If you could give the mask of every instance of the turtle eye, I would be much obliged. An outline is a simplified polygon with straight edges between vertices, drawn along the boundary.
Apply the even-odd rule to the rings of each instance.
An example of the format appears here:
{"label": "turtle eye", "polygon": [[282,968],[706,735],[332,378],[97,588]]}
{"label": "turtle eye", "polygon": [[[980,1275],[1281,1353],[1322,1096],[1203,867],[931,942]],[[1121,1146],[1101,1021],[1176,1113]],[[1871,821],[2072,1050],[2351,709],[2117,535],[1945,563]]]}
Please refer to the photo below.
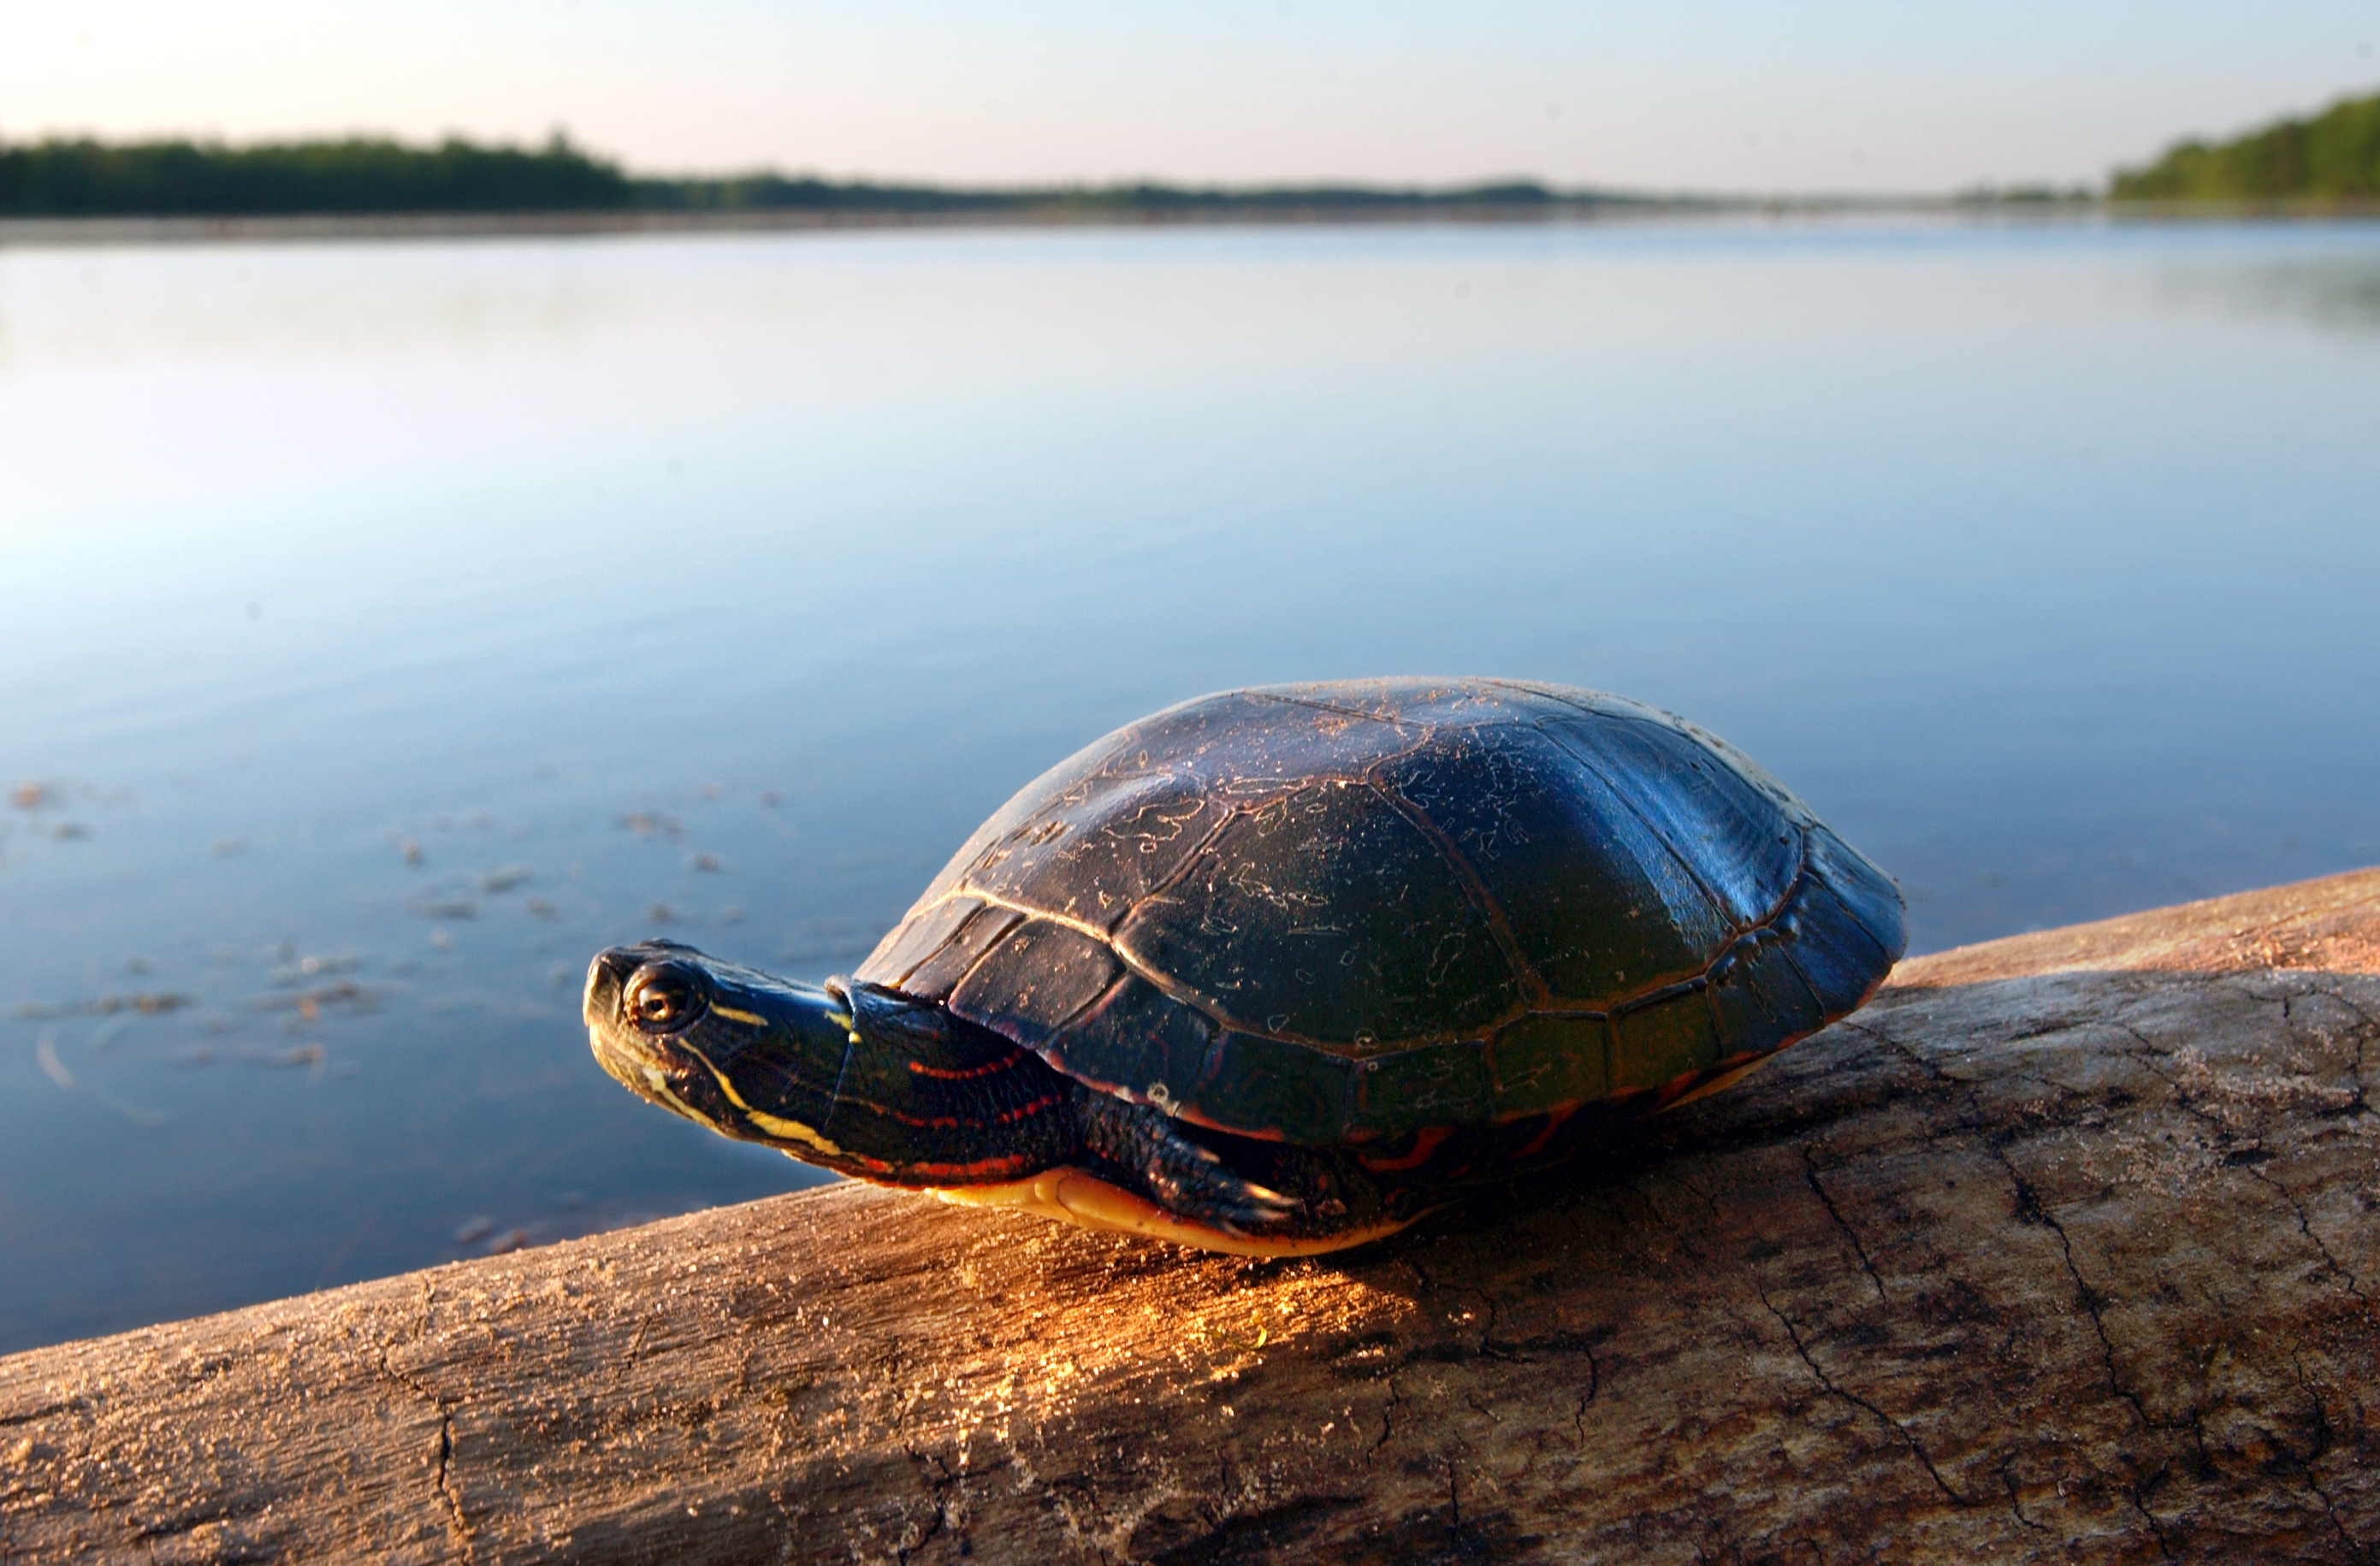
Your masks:
{"label": "turtle eye", "polygon": [[654,1034],[676,1033],[701,1016],[708,1008],[708,999],[698,977],[676,964],[658,964],[646,966],[631,977],[623,1002],[627,1017],[642,1031]]}

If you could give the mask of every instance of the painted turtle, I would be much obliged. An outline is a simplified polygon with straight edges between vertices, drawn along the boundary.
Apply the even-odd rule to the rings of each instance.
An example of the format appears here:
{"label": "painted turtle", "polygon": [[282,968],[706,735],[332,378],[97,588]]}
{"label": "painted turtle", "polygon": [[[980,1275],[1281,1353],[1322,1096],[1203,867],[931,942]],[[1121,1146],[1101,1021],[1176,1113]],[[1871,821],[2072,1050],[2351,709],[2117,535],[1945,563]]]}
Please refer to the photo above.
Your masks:
{"label": "painted turtle", "polygon": [[1229,691],[1174,707],[1102,738],[1032,783],[979,829],[851,977],[797,985],[660,940],[603,952],[591,964],[584,1007],[598,1061],[630,1089],[719,1131],[868,1180],[1245,1255],[1326,1251],[1383,1236],[1469,1188],[1564,1156],[1612,1124],[1714,1091],[1867,999],[1904,948],[1903,906],[1895,885],[1748,759],[1703,731],[1624,698],[1518,681],[1399,679]]}

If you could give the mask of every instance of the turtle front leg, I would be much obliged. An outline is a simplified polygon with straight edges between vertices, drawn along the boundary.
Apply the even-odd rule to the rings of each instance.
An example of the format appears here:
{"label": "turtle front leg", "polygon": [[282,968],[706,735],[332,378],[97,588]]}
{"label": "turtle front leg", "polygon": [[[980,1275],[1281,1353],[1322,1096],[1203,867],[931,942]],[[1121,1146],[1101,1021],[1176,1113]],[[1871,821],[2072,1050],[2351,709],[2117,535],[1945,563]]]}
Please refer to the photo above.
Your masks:
{"label": "turtle front leg", "polygon": [[1402,1227],[1424,1209],[1402,1210],[1354,1159],[1330,1151],[1241,1137],[1184,1123],[1152,1108],[1085,1088],[1077,1093],[1076,1115],[1085,1147],[1118,1183],[1135,1189],[1191,1229],[1212,1230],[1221,1239],[1258,1242],[1280,1240],[1284,1250],[1303,1250],[1318,1240],[1354,1244]]}

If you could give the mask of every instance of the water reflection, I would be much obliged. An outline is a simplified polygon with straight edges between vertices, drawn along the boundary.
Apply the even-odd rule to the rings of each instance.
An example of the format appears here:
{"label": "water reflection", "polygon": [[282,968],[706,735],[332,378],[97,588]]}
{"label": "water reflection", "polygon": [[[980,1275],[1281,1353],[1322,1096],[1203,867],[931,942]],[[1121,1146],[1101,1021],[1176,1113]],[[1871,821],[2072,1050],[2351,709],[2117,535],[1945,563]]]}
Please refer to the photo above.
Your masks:
{"label": "water reflection", "polygon": [[2210,310],[2252,322],[2268,322],[2276,318],[2309,327],[2325,335],[2365,334],[2380,328],[2380,257],[2358,253],[2338,253],[2317,234],[2304,248],[2309,253],[2274,257],[2259,253],[2221,265],[2198,264],[2176,267],[2166,284],[2178,305]]}
{"label": "water reflection", "polygon": [[644,1111],[586,1062],[576,987],[597,947],[662,932],[807,978],[848,967],[989,808],[1088,737],[1173,699],[1240,683],[1422,671],[1509,673],[1625,691],[1689,714],[1751,750],[1907,886],[1919,949],[2380,860],[2371,417],[2380,230],[2342,227],[2131,229],[1640,225],[1574,228],[784,237],[0,251],[0,1348],[110,1329],[786,1187],[798,1167]]}

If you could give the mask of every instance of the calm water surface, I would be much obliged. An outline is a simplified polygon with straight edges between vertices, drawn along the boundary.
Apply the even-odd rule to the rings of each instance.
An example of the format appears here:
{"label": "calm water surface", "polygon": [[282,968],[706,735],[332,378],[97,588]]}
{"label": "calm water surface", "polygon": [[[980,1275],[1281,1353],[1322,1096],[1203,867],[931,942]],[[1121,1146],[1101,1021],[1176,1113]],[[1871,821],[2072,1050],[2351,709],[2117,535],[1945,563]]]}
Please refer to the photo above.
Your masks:
{"label": "calm water surface", "polygon": [[580,239],[0,250],[0,1351],[121,1328],[783,1189],[811,1177],[633,1101],[588,1061],[576,994],[593,949],[657,932],[806,978],[849,967],[978,820],[1050,760],[1147,710],[1233,684],[1406,672],[1512,674],[1624,691],[1691,716],[1749,749],[1905,884],[1918,950],[2380,861],[2380,226],[1973,228],[1913,223]]}

